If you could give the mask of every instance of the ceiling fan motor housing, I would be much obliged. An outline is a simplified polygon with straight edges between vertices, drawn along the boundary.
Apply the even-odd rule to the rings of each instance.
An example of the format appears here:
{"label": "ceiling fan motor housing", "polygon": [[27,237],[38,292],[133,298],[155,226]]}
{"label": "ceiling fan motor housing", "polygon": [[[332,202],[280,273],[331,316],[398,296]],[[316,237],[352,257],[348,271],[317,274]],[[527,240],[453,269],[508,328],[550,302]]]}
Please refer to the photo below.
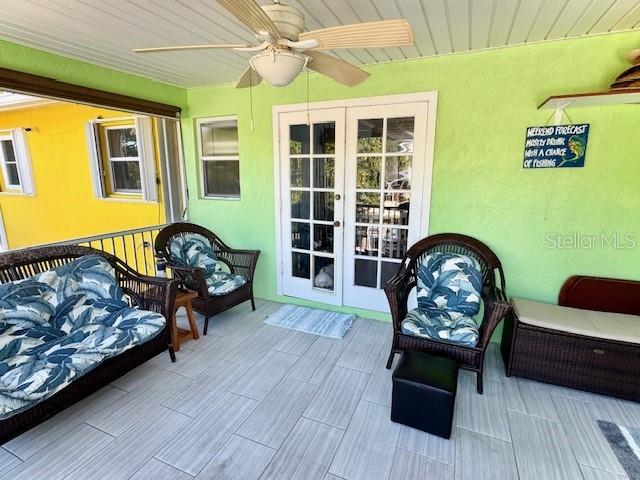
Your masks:
{"label": "ceiling fan motor housing", "polygon": [[292,41],[297,41],[299,34],[303,32],[305,28],[304,17],[302,13],[297,8],[277,2],[271,4],[262,6],[263,9],[276,26],[282,37],[286,38]]}

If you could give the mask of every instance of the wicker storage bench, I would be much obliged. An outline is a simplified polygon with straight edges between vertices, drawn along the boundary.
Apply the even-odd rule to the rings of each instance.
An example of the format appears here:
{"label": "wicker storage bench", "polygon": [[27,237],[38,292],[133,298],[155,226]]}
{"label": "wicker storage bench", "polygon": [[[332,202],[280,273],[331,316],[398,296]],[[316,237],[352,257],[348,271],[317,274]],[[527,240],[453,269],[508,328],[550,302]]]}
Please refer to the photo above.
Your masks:
{"label": "wicker storage bench", "polygon": [[515,375],[564,386],[640,401],[640,282],[580,276],[569,278],[562,287],[558,306],[518,299],[514,299],[514,311],[505,322],[501,348],[508,376]]}

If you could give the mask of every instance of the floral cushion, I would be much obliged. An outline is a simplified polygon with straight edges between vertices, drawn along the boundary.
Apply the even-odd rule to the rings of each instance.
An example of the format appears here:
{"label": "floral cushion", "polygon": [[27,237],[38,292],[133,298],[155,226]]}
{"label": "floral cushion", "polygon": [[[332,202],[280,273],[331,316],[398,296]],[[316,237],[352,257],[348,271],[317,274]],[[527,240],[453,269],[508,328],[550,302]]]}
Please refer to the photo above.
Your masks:
{"label": "floral cushion", "polygon": [[117,355],[157,335],[165,325],[165,318],[159,314],[127,307],[104,318],[100,324],[89,324],[76,328],[72,333],[49,341],[36,348],[32,348],[28,354],[18,354],[0,361],[0,418],[6,418],[28,408],[34,404],[50,397],[68,385],[75,379],[85,374],[107,359]]}
{"label": "floral cushion", "polygon": [[218,272],[213,274],[206,279],[209,294],[216,296],[224,295],[234,290],[247,283],[246,276],[232,274],[224,272]]}
{"label": "floral cushion", "polygon": [[186,234],[174,236],[169,242],[170,259],[173,263],[179,266],[190,267],[197,267],[204,270],[205,278],[209,278],[214,273],[222,270],[221,266],[209,240],[201,234],[193,233],[186,233]]}
{"label": "floral cushion", "polygon": [[472,347],[477,344],[479,337],[479,331],[474,319],[468,316],[457,316],[454,318],[445,310],[438,310],[434,309],[427,311],[418,308],[410,311],[401,324],[401,329],[404,334],[420,337],[444,341]]}
{"label": "floral cushion", "polygon": [[48,323],[56,311],[48,299],[54,297],[55,293],[48,285],[29,279],[21,282],[11,282],[0,286],[0,360],[25,352],[59,336],[61,334]]}
{"label": "floral cushion", "polygon": [[480,308],[480,298],[482,286],[482,275],[480,265],[475,258],[463,255],[435,252],[425,257],[418,270],[417,287],[418,307],[424,311],[435,310],[446,310],[452,319],[459,318],[464,316],[471,317],[477,314]]}
{"label": "floral cushion", "polygon": [[12,415],[52,395],[106,359],[139,344],[156,335],[164,328],[165,318],[160,314],[132,308],[125,303],[123,292],[119,286],[112,265],[102,257],[88,254],[56,269],[44,272],[28,279],[0,285],[0,418]]}

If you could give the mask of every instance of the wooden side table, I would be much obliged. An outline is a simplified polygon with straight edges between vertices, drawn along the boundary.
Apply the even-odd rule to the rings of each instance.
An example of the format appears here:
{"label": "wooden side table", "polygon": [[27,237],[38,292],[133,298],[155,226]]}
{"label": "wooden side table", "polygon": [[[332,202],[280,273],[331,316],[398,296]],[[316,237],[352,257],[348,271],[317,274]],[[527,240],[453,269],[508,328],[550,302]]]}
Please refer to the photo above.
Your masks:
{"label": "wooden side table", "polygon": [[[199,339],[199,334],[192,307],[192,300],[198,296],[197,292],[191,290],[184,292],[178,292],[175,301],[175,307],[172,322],[172,341],[174,349],[176,352],[180,350],[180,343],[185,337],[190,337],[194,340]],[[184,307],[186,311],[189,324],[190,330],[183,329],[177,327],[176,312],[183,307]]]}

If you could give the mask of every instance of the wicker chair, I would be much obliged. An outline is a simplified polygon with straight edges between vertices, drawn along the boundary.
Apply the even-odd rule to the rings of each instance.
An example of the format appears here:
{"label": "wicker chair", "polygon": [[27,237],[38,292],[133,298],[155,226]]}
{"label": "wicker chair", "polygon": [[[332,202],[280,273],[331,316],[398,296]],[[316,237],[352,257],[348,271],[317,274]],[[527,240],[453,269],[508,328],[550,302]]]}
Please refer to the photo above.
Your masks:
{"label": "wicker chair", "polygon": [[[166,279],[143,276],[133,270],[113,255],[92,248],[79,246],[49,246],[4,253],[0,254],[0,284],[24,279],[50,269],[56,268],[84,255],[95,254],[100,255],[113,265],[118,282],[132,306],[158,313],[169,319],[172,314],[176,291],[176,282]],[[170,323],[168,321],[162,332],[153,338],[114,357],[108,359],[49,398],[22,412],[0,421],[0,445],[44,421],[91,394],[160,353],[169,349],[171,360],[175,362],[175,355],[171,344]]]}
{"label": "wicker chair", "polygon": [[[252,310],[256,310],[253,292],[253,277],[260,250],[239,250],[230,248],[219,237],[209,230],[201,226],[185,222],[180,222],[169,225],[159,232],[155,241],[155,250],[158,258],[163,259],[172,271],[174,277],[179,283],[179,289],[185,290],[189,289],[197,291],[198,295],[193,301],[193,308],[205,316],[204,335],[207,335],[209,318],[214,315],[246,301],[251,300]],[[244,285],[224,295],[209,295],[203,270],[198,268],[180,266],[171,261],[169,247],[173,238],[190,233],[196,233],[204,236],[209,240],[219,261],[226,265],[231,273],[245,276],[247,281]]]}
{"label": "wicker chair", "polygon": [[[478,240],[468,236],[459,234],[446,233],[427,237],[413,245],[405,255],[399,272],[386,283],[385,292],[389,301],[393,322],[393,342],[386,369],[390,369],[395,354],[406,350],[424,352],[438,355],[456,360],[460,367],[477,373],[477,392],[483,393],[483,366],[485,353],[495,329],[500,322],[510,311],[512,307],[506,296],[504,275],[500,260],[487,246]],[[403,334],[401,327],[401,323],[408,313],[407,301],[410,293],[417,283],[417,271],[424,257],[433,252],[455,253],[473,257],[479,262],[483,276],[482,298],[484,305],[484,315],[479,331],[479,339],[475,348],[448,342]]]}

